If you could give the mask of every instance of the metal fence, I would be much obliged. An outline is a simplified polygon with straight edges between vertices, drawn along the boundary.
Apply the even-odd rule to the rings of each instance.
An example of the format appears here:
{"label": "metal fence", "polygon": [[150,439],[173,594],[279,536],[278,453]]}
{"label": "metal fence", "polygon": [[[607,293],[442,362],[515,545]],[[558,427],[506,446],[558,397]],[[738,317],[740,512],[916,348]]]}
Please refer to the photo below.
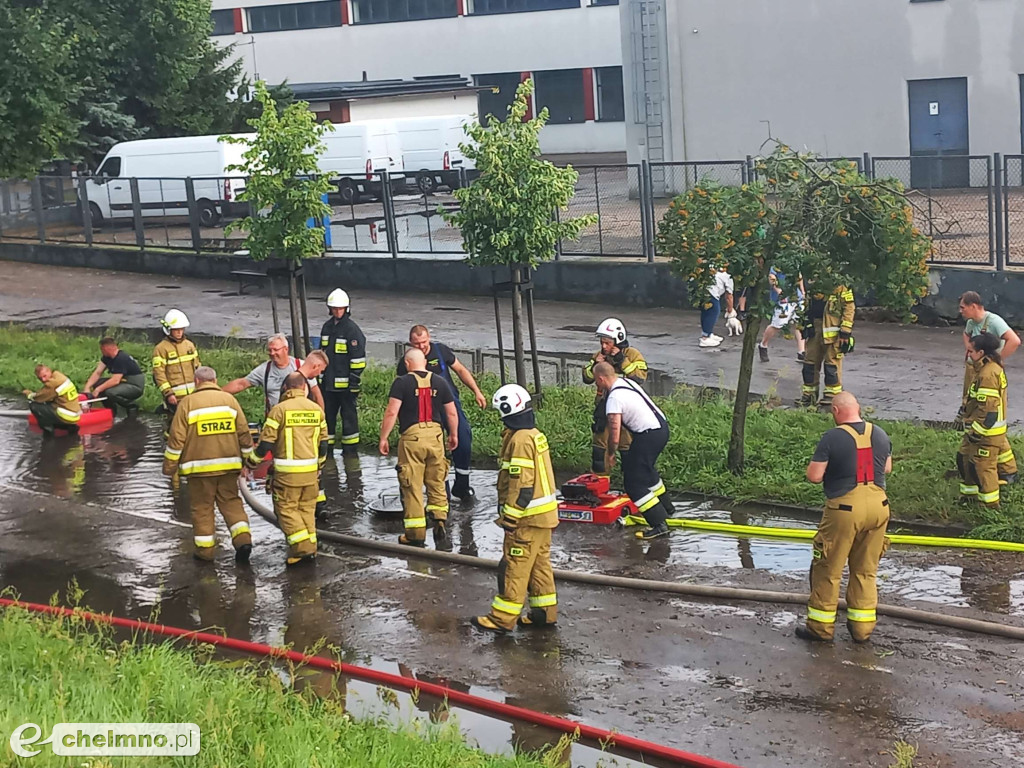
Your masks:
{"label": "metal fence", "polygon": [[[179,249],[200,252],[236,252],[242,248],[245,231],[226,232],[224,227],[249,213],[249,206],[237,200],[247,181],[241,177],[201,178],[115,178],[40,176],[33,179],[0,181],[0,236],[5,239],[139,248]],[[1002,268],[1024,266],[1024,155],[879,157],[867,155],[847,158],[872,179],[897,178],[909,190],[916,226],[933,238],[933,263]],[[724,185],[738,185],[758,178],[753,157],[739,160],[582,166],[568,210],[555,216],[596,215],[596,223],[586,228],[577,241],[559,242],[554,258],[604,257],[654,260],[656,230],[672,198],[709,179]],[[437,171],[435,175],[441,182],[424,194],[414,180],[384,173],[334,180],[339,190],[328,197],[331,209],[325,240],[325,254],[444,259],[460,259],[466,256],[460,231],[443,220],[443,212],[458,210],[453,189],[470,181],[464,172]],[[821,158],[820,164],[844,158]]]}

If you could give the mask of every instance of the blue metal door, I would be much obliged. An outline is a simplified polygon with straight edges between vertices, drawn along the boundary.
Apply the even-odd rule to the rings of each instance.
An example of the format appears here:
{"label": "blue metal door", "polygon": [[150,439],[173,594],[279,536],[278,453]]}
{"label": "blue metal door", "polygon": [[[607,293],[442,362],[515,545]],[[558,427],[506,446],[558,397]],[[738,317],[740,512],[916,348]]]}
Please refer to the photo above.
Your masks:
{"label": "blue metal door", "polygon": [[944,78],[908,81],[911,163],[911,185],[917,189],[960,187],[969,187],[969,134],[967,78]]}

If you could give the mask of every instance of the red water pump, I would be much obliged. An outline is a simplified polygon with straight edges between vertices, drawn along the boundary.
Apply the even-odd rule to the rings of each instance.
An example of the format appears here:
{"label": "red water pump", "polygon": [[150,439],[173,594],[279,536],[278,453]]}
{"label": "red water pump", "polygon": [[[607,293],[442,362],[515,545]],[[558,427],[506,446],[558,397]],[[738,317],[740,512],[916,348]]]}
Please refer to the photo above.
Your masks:
{"label": "red water pump", "polygon": [[611,490],[609,477],[587,473],[571,479],[560,487],[563,498],[558,507],[558,520],[602,524],[613,524],[622,516],[639,514],[632,500],[624,493]]}

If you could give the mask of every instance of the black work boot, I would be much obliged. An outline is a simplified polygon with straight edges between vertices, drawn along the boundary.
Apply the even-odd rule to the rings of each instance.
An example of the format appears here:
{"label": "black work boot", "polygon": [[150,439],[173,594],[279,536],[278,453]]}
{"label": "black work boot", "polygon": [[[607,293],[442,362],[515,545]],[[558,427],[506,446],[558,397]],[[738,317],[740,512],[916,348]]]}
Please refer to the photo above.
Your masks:
{"label": "black work boot", "polygon": [[252,544],[245,544],[238,547],[238,548],[235,552],[235,562],[238,564],[248,564],[251,556],[252,548]]}
{"label": "black work boot", "polygon": [[446,522],[438,520],[435,524],[433,530],[433,538],[436,549],[440,551],[452,551],[452,545],[450,537],[448,536]]}
{"label": "black work boot", "polygon": [[402,545],[418,548],[425,548],[425,541],[421,540],[414,540],[408,539],[404,534],[399,536],[398,543]]}
{"label": "black work boot", "polygon": [[829,638],[824,638],[814,633],[804,625],[801,625],[796,628],[795,633],[798,638],[806,641],[822,643],[833,643],[833,639]]}
{"label": "black work boot", "polygon": [[1011,485],[1016,483],[1018,479],[1018,473],[1011,473],[1013,474],[999,475],[999,485]]}
{"label": "black work boot", "polygon": [[769,362],[769,356],[768,347],[758,343],[758,351],[760,362],[765,363]]}
{"label": "black work boot", "polygon": [[451,495],[463,501],[467,501],[475,497],[475,492],[469,484],[469,475],[463,474],[456,472],[455,481],[451,488]]}
{"label": "black work boot", "polygon": [[527,614],[520,616],[517,623],[519,627],[534,629],[540,629],[553,628],[557,626],[557,622],[548,622],[546,612],[540,608],[532,608]]}
{"label": "black work boot", "polygon": [[669,534],[670,530],[667,524],[663,522],[649,528],[636,534],[636,538],[644,540],[651,540],[665,536]]}

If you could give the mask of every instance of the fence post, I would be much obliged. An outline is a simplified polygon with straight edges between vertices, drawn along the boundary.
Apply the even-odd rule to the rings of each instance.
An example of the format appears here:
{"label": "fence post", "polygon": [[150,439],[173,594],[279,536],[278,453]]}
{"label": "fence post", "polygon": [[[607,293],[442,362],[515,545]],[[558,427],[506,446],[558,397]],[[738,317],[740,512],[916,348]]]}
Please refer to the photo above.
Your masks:
{"label": "fence post", "polygon": [[868,152],[863,152],[863,169],[862,173],[868,178],[874,180],[874,175],[873,162],[871,154]]}
{"label": "fence post", "polygon": [[[561,258],[562,252],[562,244],[563,240],[562,238],[558,238],[555,243],[553,260],[558,262]],[[560,223],[560,213],[557,207],[553,210],[553,217],[556,223]],[[599,253],[600,251],[600,245],[599,247]]]}
{"label": "fence post", "polygon": [[77,182],[78,196],[84,236],[86,246],[90,248],[93,244],[93,232],[91,212],[86,184],[87,180],[79,175]]}
{"label": "fence post", "polygon": [[385,218],[385,228],[389,249],[393,259],[398,259],[397,223],[393,205],[393,200],[390,173],[385,169],[381,174],[381,187],[382,205]]}
{"label": "fence post", "polygon": [[45,243],[46,236],[43,205],[42,202],[42,190],[40,178],[36,175],[31,182],[31,194],[33,207],[37,220],[37,234],[40,244]]}
{"label": "fence post", "polygon": [[653,263],[655,254],[653,237],[654,227],[653,222],[654,216],[653,185],[651,174],[650,164],[646,159],[641,161],[640,170],[640,185],[641,221],[643,237],[643,250],[649,263]]}
{"label": "fence post", "polygon": [[185,186],[190,233],[193,248],[198,255],[201,251],[201,233],[195,195],[194,180],[190,177],[185,178]]}
{"label": "fence post", "polygon": [[754,160],[752,156],[748,154],[745,159],[745,166],[748,183],[751,182],[756,181],[757,175]]}
{"label": "fence post", "polygon": [[[995,222],[990,221],[990,231],[994,224],[994,261],[991,257],[993,255],[990,251],[990,264],[994,265],[997,272],[1005,271],[1006,263],[1006,239],[1003,224],[1003,198],[1005,181],[1003,176],[1002,155],[996,152],[990,160],[994,165],[989,175],[989,185],[990,215]],[[990,237],[990,250],[993,244]]]}
{"label": "fence post", "polygon": [[139,249],[145,249],[145,234],[142,216],[141,201],[139,193],[138,180],[135,176],[129,180],[132,203],[133,223],[135,232],[136,244]]}

